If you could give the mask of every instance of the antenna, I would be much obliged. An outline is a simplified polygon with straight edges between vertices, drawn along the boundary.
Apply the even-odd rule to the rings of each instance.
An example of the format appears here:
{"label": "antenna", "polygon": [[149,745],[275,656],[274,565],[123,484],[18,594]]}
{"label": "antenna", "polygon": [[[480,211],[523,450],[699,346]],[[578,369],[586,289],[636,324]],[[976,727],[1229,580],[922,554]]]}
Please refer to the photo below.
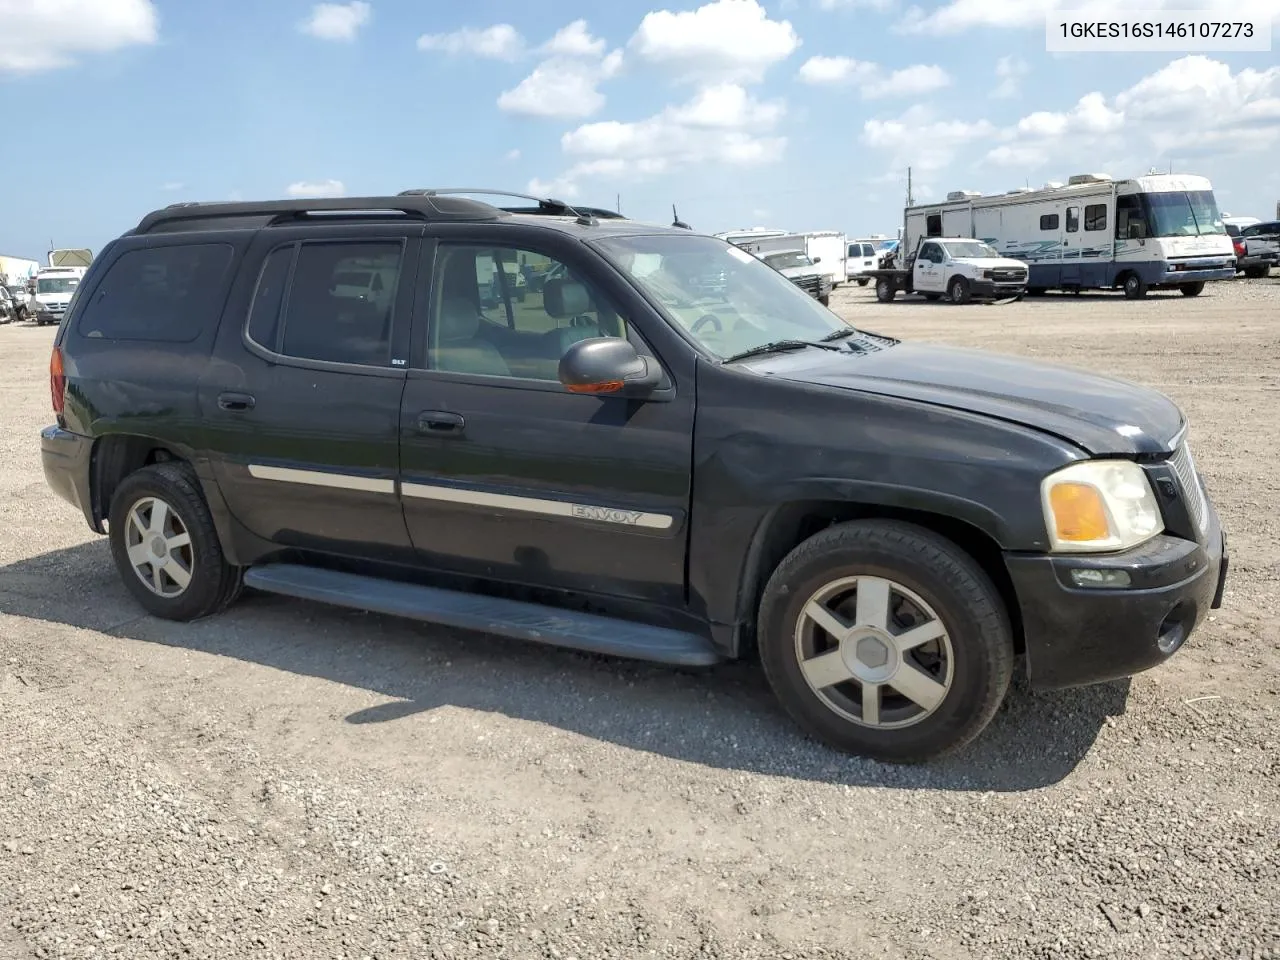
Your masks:
{"label": "antenna", "polygon": [[678,216],[676,206],[673,202],[672,208],[673,212],[673,220],[672,227],[689,230],[693,229],[688,224],[681,221]]}

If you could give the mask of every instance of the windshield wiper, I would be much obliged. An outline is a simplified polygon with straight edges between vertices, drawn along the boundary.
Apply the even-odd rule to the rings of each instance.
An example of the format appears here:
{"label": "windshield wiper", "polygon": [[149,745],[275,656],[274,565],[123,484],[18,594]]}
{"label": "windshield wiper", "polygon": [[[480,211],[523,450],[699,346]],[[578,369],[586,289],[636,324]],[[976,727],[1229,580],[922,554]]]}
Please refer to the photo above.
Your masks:
{"label": "windshield wiper", "polygon": [[724,359],[724,364],[756,356],[779,351],[802,349],[806,347],[814,347],[827,350],[839,350],[840,348],[825,342],[796,339],[784,339],[763,344],[732,355]]}
{"label": "windshield wiper", "polygon": [[859,332],[855,328],[847,327],[846,328],[835,331],[821,338],[822,342],[827,343],[837,340],[844,339],[854,335]]}

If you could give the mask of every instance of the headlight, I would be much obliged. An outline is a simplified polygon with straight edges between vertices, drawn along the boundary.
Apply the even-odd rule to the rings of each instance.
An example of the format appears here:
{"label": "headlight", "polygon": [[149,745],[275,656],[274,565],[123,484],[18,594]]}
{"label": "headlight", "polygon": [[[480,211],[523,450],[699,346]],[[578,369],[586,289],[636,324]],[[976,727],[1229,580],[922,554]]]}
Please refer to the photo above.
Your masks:
{"label": "headlight", "polygon": [[1164,530],[1159,507],[1145,473],[1137,463],[1124,460],[1079,461],[1043,479],[1041,490],[1043,511],[1052,549],[1058,552],[1097,552],[1132,548]]}
{"label": "headlight", "polygon": [[987,269],[982,270],[982,278],[987,279],[991,279],[993,276],[993,270]]}

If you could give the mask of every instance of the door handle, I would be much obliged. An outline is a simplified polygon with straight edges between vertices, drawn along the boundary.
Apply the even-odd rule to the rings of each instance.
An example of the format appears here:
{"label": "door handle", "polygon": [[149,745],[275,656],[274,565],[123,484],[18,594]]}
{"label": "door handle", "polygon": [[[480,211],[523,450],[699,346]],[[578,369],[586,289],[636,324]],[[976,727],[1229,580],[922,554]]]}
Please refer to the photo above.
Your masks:
{"label": "door handle", "polygon": [[225,392],[218,396],[217,402],[220,409],[228,411],[246,411],[254,408],[256,401],[253,395],[245,393]]}
{"label": "door handle", "polygon": [[417,428],[419,432],[433,434],[456,434],[461,433],[465,425],[465,420],[461,415],[447,411],[430,410],[420,413],[417,422]]}

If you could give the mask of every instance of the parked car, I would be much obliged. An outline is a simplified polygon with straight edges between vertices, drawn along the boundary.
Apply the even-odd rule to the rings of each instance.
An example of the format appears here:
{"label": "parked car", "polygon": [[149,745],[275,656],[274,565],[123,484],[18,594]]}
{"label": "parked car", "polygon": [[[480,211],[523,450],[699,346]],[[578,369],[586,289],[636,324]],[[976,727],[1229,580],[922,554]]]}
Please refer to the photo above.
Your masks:
{"label": "parked car", "polygon": [[876,246],[874,241],[866,240],[848,242],[846,270],[848,280],[857,282],[859,286],[865,286],[871,281],[868,272],[878,267]]}
{"label": "parked car", "polygon": [[803,250],[787,250],[760,254],[760,259],[825,306],[829,305],[832,286],[829,275],[820,268],[821,258],[813,259]]}
{"label": "parked car", "polygon": [[[1166,661],[1223,600],[1227,541],[1187,446],[1187,421],[1173,401],[1148,388],[1048,363],[897,339],[850,326],[750,253],[688,230],[569,213],[518,213],[446,192],[388,197],[181,205],[150,213],[97,257],[55,335],[49,377],[55,422],[40,435],[46,482],[108,540],[125,587],[150,615],[182,622],[217,614],[243,587],[583,650],[694,667],[756,656],[782,705],[807,731],[834,747],[892,761],[920,761],[977,737],[1001,705],[1020,654],[1037,690],[1125,677]],[[484,309],[481,290],[493,263],[524,253],[565,267],[538,295]],[[333,281],[358,266],[387,277],[388,310]],[[714,267],[726,277],[721,299],[708,302],[697,284]]]}
{"label": "parked car", "polygon": [[1247,277],[1258,279],[1268,276],[1271,268],[1280,265],[1280,221],[1257,222],[1240,230],[1238,238],[1245,247],[1244,256],[1237,259],[1237,269],[1243,271]]}
{"label": "parked car", "polygon": [[29,292],[24,284],[13,284],[6,286],[0,283],[0,288],[3,288],[11,304],[13,320],[18,321],[26,319],[27,313],[27,301],[29,297]]}

